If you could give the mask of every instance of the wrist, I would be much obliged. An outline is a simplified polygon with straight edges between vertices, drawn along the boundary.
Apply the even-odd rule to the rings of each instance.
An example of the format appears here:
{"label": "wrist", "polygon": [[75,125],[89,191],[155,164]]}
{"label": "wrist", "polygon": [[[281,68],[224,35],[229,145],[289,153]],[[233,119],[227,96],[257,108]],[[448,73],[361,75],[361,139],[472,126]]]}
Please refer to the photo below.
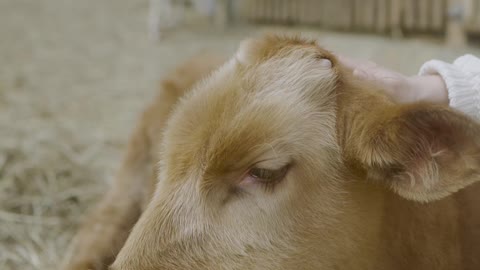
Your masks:
{"label": "wrist", "polygon": [[443,79],[441,76],[435,74],[431,75],[413,76],[409,78],[411,88],[415,93],[416,97],[416,101],[424,101],[442,104],[448,105],[449,101],[447,88]]}

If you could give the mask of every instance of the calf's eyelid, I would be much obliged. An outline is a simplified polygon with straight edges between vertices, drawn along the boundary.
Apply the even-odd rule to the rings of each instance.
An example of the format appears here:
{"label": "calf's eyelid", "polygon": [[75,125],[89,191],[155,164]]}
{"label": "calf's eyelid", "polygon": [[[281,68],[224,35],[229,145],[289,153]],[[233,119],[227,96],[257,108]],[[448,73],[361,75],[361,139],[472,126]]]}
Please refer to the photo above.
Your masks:
{"label": "calf's eyelid", "polygon": [[292,161],[290,157],[286,156],[281,158],[277,157],[273,158],[268,158],[260,160],[252,164],[249,168],[250,169],[254,168],[258,168],[270,170],[274,171],[279,170],[292,163]]}

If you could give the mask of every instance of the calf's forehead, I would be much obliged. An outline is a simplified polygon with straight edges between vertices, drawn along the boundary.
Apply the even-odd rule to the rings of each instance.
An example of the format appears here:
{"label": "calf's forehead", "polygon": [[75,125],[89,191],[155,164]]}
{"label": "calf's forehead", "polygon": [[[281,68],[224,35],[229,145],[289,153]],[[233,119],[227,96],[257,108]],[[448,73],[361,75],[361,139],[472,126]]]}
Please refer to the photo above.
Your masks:
{"label": "calf's forehead", "polygon": [[266,58],[253,65],[243,65],[233,58],[208,79],[200,84],[180,105],[167,133],[167,142],[175,142],[176,149],[170,149],[173,156],[177,155],[184,158],[184,164],[195,164],[203,167],[214,166],[225,169],[235,165],[239,160],[246,159],[251,153],[267,147],[273,149],[282,147],[293,141],[297,141],[302,138],[302,125],[313,119],[322,121],[315,114],[323,113],[330,114],[334,111],[330,106],[333,89],[336,81],[336,73],[332,68],[319,65],[317,58],[305,56],[305,52],[299,49],[281,57]]}

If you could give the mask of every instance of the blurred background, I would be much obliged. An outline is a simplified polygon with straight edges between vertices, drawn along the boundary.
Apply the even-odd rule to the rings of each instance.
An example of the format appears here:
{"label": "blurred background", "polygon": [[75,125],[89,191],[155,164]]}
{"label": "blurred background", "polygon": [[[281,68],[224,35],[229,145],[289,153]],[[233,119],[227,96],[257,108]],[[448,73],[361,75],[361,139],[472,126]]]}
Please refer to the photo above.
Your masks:
{"label": "blurred background", "polygon": [[450,61],[466,53],[480,55],[478,37],[480,33],[480,0],[238,0],[91,0],[0,0],[0,269],[57,269],[58,262],[68,253],[67,246],[84,213],[105,191],[121,159],[125,143],[142,108],[155,95],[157,83],[166,72],[185,59],[202,50],[209,50],[228,55],[234,52],[239,42],[246,37],[265,32],[301,33],[318,38],[321,44],[330,50],[358,58],[368,59],[407,74],[415,74],[423,62],[432,59]]}

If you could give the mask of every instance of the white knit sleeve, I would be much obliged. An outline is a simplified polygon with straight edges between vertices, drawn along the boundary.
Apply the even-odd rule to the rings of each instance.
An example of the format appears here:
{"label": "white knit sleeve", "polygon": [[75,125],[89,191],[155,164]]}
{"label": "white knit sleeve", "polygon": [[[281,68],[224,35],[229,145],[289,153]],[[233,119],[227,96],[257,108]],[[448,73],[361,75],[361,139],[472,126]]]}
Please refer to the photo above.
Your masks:
{"label": "white knit sleeve", "polygon": [[448,90],[448,94],[450,102],[450,106],[461,111],[470,116],[480,120],[480,59],[472,55],[465,55],[455,60],[453,64],[446,63],[438,60],[432,60],[425,63],[421,68],[419,73],[420,75],[439,74],[444,80]]}

